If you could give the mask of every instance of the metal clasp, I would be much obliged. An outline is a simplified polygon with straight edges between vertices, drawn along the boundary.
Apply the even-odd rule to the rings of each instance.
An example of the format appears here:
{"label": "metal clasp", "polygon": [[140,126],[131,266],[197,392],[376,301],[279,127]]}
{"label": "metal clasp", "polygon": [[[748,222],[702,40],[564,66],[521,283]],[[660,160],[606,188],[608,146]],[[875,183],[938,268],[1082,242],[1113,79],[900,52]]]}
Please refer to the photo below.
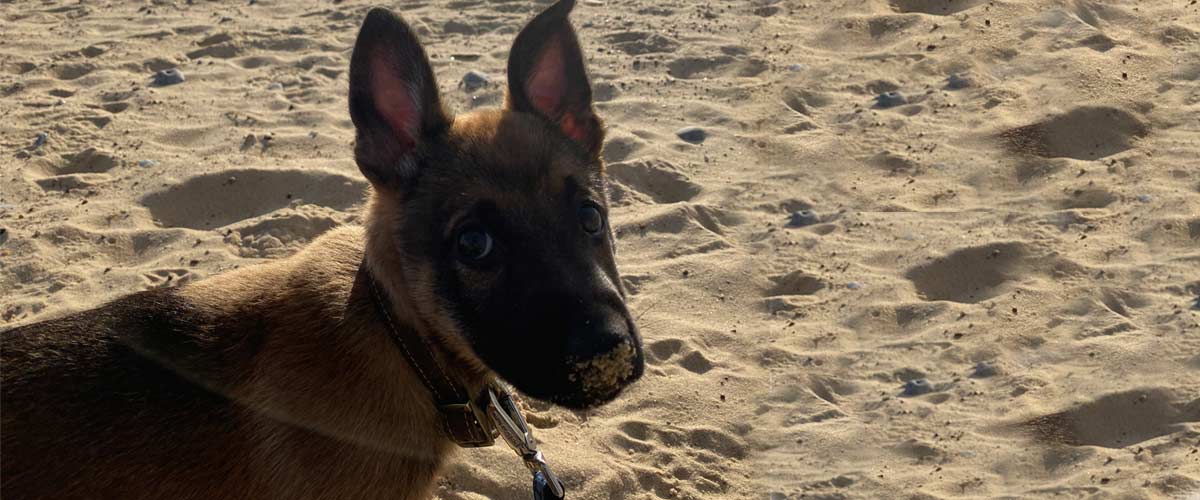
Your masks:
{"label": "metal clasp", "polygon": [[487,405],[488,414],[503,440],[519,455],[535,478],[539,472],[557,498],[562,498],[565,494],[564,486],[552,472],[537,445],[521,412],[508,392],[497,383],[490,386],[487,391],[490,404]]}

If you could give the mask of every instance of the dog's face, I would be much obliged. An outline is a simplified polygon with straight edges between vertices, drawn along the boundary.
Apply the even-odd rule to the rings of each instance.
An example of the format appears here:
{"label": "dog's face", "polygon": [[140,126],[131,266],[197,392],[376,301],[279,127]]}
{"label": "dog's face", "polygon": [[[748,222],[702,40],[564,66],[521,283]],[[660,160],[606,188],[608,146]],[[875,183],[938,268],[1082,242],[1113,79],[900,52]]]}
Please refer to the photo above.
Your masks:
{"label": "dog's face", "polygon": [[421,320],[434,327],[461,356],[492,370],[530,396],[577,409],[606,403],[642,374],[644,364],[639,334],[627,308],[615,261],[600,151],[604,129],[596,116],[578,42],[567,18],[572,2],[562,0],[537,16],[517,37],[508,64],[509,93],[505,108],[450,118],[441,105],[433,74],[422,48],[402,20],[381,8],[370,12],[360,32],[351,63],[350,112],[357,128],[356,161],[377,190],[372,216],[387,223],[377,226],[387,231],[409,300]]}

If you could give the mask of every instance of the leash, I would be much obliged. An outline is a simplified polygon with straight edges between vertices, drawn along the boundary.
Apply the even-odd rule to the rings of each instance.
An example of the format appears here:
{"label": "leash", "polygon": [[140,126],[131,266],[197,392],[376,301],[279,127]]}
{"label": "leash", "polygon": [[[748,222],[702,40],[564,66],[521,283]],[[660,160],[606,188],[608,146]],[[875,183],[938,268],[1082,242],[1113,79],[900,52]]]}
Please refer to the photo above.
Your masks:
{"label": "leash", "polygon": [[505,385],[494,379],[474,399],[466,397],[467,391],[450,377],[433,355],[432,347],[411,328],[397,328],[389,311],[386,295],[363,264],[359,270],[360,278],[365,280],[377,309],[383,317],[391,338],[432,395],[443,424],[443,431],[451,441],[463,448],[487,447],[493,445],[497,434],[518,455],[532,474],[532,491],[534,500],[562,500],[565,496],[565,486],[551,471],[530,430],[524,417]]}

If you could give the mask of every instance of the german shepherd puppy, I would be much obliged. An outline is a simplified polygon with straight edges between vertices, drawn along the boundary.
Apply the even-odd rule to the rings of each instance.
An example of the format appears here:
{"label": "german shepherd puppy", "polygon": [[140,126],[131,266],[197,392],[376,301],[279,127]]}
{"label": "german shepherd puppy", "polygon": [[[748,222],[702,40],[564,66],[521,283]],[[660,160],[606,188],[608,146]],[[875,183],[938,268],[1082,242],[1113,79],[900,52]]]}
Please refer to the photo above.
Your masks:
{"label": "german shepherd puppy", "polygon": [[[333,230],[291,258],[242,269],[176,288],[135,293],[95,309],[2,332],[2,490],[6,499],[117,498],[121,499],[420,498],[429,496],[435,475],[454,445],[441,431],[432,395],[390,337],[389,327],[417,333],[453,378],[474,394],[497,375],[528,396],[579,410],[609,401],[643,373],[642,342],[627,307],[616,266],[600,150],[605,130],[593,107],[581,49],[568,19],[573,1],[562,0],[538,15],[516,37],[508,63],[508,94],[504,108],[452,117],[441,104],[433,72],[421,45],[403,19],[381,8],[369,11],[358,35],[350,66],[349,110],[357,131],[355,159],[373,187],[364,226]],[[375,303],[365,276],[374,278],[388,301]]]}

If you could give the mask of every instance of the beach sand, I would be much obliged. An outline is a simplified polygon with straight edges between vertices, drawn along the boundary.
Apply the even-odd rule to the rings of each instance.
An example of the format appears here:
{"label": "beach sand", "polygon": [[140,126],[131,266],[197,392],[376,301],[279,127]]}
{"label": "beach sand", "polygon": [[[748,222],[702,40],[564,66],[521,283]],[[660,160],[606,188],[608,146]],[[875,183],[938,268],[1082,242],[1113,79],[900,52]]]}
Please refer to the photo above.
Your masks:
{"label": "beach sand", "polygon": [[[606,148],[621,269],[646,343],[647,373],[619,399],[596,411],[574,412],[527,400],[530,421],[573,498],[1193,498],[1200,493],[1200,102],[1200,5],[1195,0],[1095,1],[868,0],[864,2],[583,0],[572,15],[589,62],[598,107],[609,128]],[[353,128],[346,109],[347,59],[368,2],[10,2],[0,3],[0,256],[0,329],[91,307],[136,290],[190,283],[230,269],[285,257],[333,226],[358,223],[367,185],[352,160]],[[544,2],[457,0],[448,2],[391,2],[425,40],[447,104],[459,112],[503,102],[505,61],[514,34]],[[504,446],[460,452],[437,485],[439,499],[528,498],[529,474]],[[183,83],[153,87],[154,72],[178,67]],[[474,69],[490,81],[474,91],[459,84]],[[698,144],[676,137],[683,127],[700,127],[706,137]]]}

